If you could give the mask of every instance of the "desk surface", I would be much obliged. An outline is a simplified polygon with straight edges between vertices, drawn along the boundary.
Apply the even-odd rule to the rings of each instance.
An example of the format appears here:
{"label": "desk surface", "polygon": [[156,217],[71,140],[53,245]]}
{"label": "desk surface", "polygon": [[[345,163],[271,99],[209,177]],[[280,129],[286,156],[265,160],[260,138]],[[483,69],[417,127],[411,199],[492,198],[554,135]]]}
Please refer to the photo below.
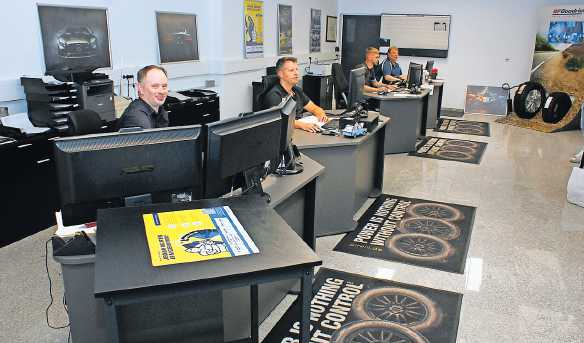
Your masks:
{"label": "desk surface", "polygon": [[269,207],[274,208],[317,177],[324,173],[325,168],[321,165],[303,154],[302,161],[304,169],[302,173],[284,176],[272,175],[268,176],[262,183],[265,192],[270,193],[271,201]]}
{"label": "desk surface", "polygon": [[[333,136],[323,135],[319,133],[312,133],[297,129],[294,130],[293,143],[300,149],[320,148],[324,147],[337,146],[358,145],[363,143],[370,139],[379,130],[391,120],[389,118],[379,115],[379,123],[373,131],[363,136],[355,138],[349,138],[341,136]],[[371,112],[377,114],[377,112]]]}
{"label": "desk surface", "polygon": [[[220,278],[238,279],[248,277],[256,273],[285,268],[299,268],[319,265],[323,262],[286,223],[274,210],[265,206],[265,201],[255,196],[235,199],[211,199],[182,204],[168,204],[131,208],[106,209],[98,211],[98,225],[95,273],[95,284],[94,291],[96,296],[104,297],[134,290],[155,289],[159,290],[176,286],[193,286],[209,284]],[[141,214],[147,213],[218,206],[229,205],[243,226],[259,248],[260,253],[251,255],[222,259],[157,267],[152,267]]]}
{"label": "desk surface", "polygon": [[380,95],[376,93],[364,92],[364,96],[370,98],[381,100],[414,100],[420,99],[430,93],[430,90],[426,89],[421,89],[419,94],[400,93],[390,92],[386,95]]}

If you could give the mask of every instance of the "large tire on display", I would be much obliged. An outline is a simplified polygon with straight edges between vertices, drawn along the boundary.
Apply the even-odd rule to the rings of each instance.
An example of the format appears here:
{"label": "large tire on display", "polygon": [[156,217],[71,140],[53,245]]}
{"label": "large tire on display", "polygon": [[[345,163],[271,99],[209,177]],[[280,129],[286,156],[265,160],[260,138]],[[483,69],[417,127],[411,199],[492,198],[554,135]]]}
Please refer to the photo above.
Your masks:
{"label": "large tire on display", "polygon": [[374,321],[360,321],[351,323],[342,327],[333,334],[330,341],[332,343],[430,343],[422,334],[403,325],[384,321],[376,320]]}
{"label": "large tire on display", "polygon": [[570,96],[566,93],[562,92],[554,92],[549,95],[546,101],[542,110],[542,117],[543,121],[547,123],[551,123],[555,124],[562,120],[569,111],[572,105],[572,101]]}
{"label": "large tire on display", "polygon": [[536,82],[528,81],[519,86],[517,91],[515,94],[513,102],[514,110],[518,117],[526,119],[531,119],[541,110],[544,104],[545,96],[546,91],[542,85]]}

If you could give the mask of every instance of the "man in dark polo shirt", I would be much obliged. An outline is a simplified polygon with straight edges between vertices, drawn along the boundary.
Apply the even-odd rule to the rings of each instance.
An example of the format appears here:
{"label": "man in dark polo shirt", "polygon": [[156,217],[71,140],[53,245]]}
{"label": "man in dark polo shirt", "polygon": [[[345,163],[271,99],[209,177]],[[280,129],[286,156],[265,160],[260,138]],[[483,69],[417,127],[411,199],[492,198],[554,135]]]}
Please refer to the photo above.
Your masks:
{"label": "man in dark polo shirt", "polygon": [[144,129],[167,127],[169,122],[168,119],[168,114],[162,107],[168,94],[168,80],[166,70],[160,66],[150,65],[139,70],[137,74],[137,86],[139,99],[134,100],[126,109],[123,113],[119,121],[118,128],[140,127]]}
{"label": "man in dark polo shirt", "polygon": [[[293,57],[281,57],[276,64],[276,72],[280,81],[267,92],[264,98],[264,107],[269,108],[279,105],[285,98],[291,95],[296,102],[296,110],[295,112],[297,116],[304,112],[309,112],[323,122],[329,121],[324,110],[312,102],[298,86],[296,86],[299,81],[299,76],[297,59]],[[301,129],[310,132],[317,132],[321,130],[318,125],[311,123],[306,123],[296,120],[295,123],[295,128]]]}
{"label": "man in dark polo shirt", "polygon": [[386,85],[382,83],[383,74],[380,66],[379,65],[379,50],[374,47],[370,47],[366,49],[365,57],[365,61],[361,64],[355,66],[355,69],[365,67],[366,69],[365,79],[364,92],[369,92],[390,91],[395,89],[397,87],[390,85]]}

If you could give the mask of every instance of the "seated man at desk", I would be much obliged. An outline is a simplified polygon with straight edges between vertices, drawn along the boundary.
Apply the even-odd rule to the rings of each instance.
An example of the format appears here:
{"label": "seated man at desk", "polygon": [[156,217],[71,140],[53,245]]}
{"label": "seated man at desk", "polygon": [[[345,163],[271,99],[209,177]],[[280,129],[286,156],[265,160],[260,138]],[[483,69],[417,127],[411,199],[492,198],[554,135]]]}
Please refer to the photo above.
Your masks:
{"label": "seated man at desk", "polygon": [[[276,64],[276,73],[280,81],[266,93],[263,101],[266,108],[277,106],[290,94],[296,102],[295,114],[298,115],[306,111],[311,113],[323,122],[329,121],[324,110],[320,107],[313,103],[297,85],[299,81],[299,76],[297,59],[293,57],[281,57]],[[313,123],[306,123],[296,120],[295,123],[295,128],[304,130],[310,132],[317,132],[321,130],[318,125]]]}
{"label": "seated man at desk", "polygon": [[122,128],[139,127],[145,129],[167,127],[169,122],[168,118],[168,114],[162,107],[168,94],[168,81],[166,69],[153,65],[149,65],[139,70],[137,74],[137,88],[139,98],[133,101],[124,111],[119,121],[118,127]]}
{"label": "seated man at desk", "polygon": [[391,85],[386,85],[381,82],[383,76],[382,71],[379,65],[379,50],[374,47],[370,47],[366,49],[365,59],[364,63],[355,66],[355,69],[365,67],[366,69],[365,79],[364,92],[371,92],[390,91],[396,88]]}
{"label": "seated man at desk", "polygon": [[404,80],[407,78],[403,75],[401,67],[397,61],[399,57],[399,51],[397,47],[394,46],[389,48],[386,60],[383,62],[381,67],[383,75],[383,81],[387,83],[390,82],[394,82]]}

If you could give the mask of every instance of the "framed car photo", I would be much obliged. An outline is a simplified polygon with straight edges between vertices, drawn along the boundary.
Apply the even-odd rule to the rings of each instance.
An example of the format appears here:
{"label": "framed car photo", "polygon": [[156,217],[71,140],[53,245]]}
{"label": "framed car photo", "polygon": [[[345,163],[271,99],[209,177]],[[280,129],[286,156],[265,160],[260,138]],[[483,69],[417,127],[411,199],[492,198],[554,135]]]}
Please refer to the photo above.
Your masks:
{"label": "framed car photo", "polygon": [[189,61],[195,61],[199,60],[198,44],[196,15],[183,13],[156,12],[156,16],[160,62],[164,64]]}
{"label": "framed car photo", "polygon": [[94,69],[111,67],[110,48],[107,13],[107,9],[101,8],[81,8],[44,5],[38,5],[38,9],[46,71],[47,73],[58,72],[94,71]]}

